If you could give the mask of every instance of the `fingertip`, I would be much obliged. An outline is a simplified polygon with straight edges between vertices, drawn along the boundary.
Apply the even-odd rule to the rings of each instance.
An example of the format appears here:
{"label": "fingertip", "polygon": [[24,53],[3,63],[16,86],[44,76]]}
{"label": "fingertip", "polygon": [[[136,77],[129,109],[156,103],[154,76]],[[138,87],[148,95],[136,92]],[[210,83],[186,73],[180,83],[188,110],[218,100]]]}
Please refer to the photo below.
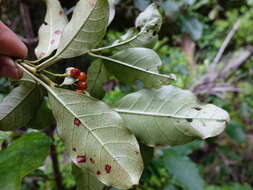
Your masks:
{"label": "fingertip", "polygon": [[3,55],[12,56],[10,57],[26,58],[28,51],[27,47],[25,45],[18,36],[5,25],[0,21],[0,45],[1,43],[0,49],[0,53]]}
{"label": "fingertip", "polygon": [[21,55],[17,56],[23,59],[26,58],[28,53],[28,49],[25,45],[25,44],[21,42],[22,43],[18,43],[20,44],[19,50],[20,48],[20,53],[19,51],[20,54]]}
{"label": "fingertip", "polygon": [[10,78],[16,80],[18,80],[22,78],[23,74],[22,70],[18,68],[16,64],[13,61],[13,60],[6,56],[0,56],[0,76]]}

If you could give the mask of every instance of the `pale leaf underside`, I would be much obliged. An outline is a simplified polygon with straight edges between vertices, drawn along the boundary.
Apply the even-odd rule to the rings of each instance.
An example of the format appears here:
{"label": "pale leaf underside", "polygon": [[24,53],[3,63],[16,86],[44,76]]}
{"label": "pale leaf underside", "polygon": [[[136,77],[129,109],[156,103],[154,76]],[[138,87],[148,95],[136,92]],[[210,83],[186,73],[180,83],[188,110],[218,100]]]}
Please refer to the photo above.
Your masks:
{"label": "pale leaf underside", "polygon": [[127,40],[136,36],[136,38],[130,42],[119,46],[117,46],[118,51],[119,50],[121,50],[129,48],[141,47],[150,48],[152,49],[157,41],[158,41],[158,35],[154,34],[153,31],[141,31],[140,33],[136,34],[137,33],[133,30],[135,29],[131,29],[124,35],[126,36],[122,36],[122,38],[114,42],[114,46],[115,45],[120,42],[123,42]]}
{"label": "pale leaf underside", "polygon": [[47,11],[44,23],[42,25],[39,30],[39,43],[36,49],[35,50],[36,56],[40,59],[50,55],[53,51],[57,49],[60,41],[60,39],[64,29],[68,22],[67,18],[65,15],[64,11],[61,6],[58,0],[45,0],[47,7]]}
{"label": "pale leaf underside", "polygon": [[108,73],[105,67],[103,62],[100,60],[96,60],[98,61],[93,62],[89,68],[88,72],[88,76],[89,76],[87,81],[88,87],[88,91],[93,97],[98,98],[102,98],[105,92],[103,88],[103,84],[105,84],[108,80],[109,78]]}
{"label": "pale leaf underside", "polygon": [[77,167],[77,166],[73,164],[72,167],[72,173],[74,176],[76,181],[77,187],[77,189],[75,190],[104,190],[104,189],[106,186],[101,183],[97,178],[97,177],[91,174],[87,171],[84,171]]}
{"label": "pale leaf underside", "polygon": [[67,58],[78,56],[83,54],[89,50],[96,47],[104,37],[107,27],[109,15],[109,6],[107,0],[80,0],[77,4],[75,9],[71,20],[66,27],[62,36],[58,51],[56,57]]}
{"label": "pale leaf underside", "polygon": [[216,136],[223,132],[226,125],[229,120],[229,116],[227,112],[217,106],[209,104],[204,105],[198,103],[196,97],[189,91],[184,90],[171,86],[165,86],[157,90],[142,90],[126,96],[121,100],[115,104],[115,110],[121,115],[127,126],[141,141],[143,143],[150,146],[169,146],[187,143],[188,142],[196,138],[200,138],[204,139],[210,137]]}
{"label": "pale leaf underside", "polygon": [[36,112],[39,107],[41,103],[42,97],[40,93],[40,89],[38,88],[37,84],[30,82],[24,82],[23,84],[11,91],[11,92],[3,101],[0,105],[0,130],[12,130],[20,128],[25,126],[32,118],[34,113],[36,113]]}
{"label": "pale leaf underside", "polygon": [[157,67],[162,64],[161,60],[157,54],[153,50],[145,48],[128,48],[130,49],[123,50],[113,56],[109,59],[105,63],[106,68],[111,72],[121,81],[127,84],[132,85],[138,80],[143,82],[145,88],[159,88],[163,85],[170,84],[173,79],[175,79],[175,75],[163,75],[158,73]]}
{"label": "pale leaf underside", "polygon": [[88,96],[76,93],[72,91],[61,89],[51,88],[49,96],[53,112],[57,122],[58,130],[59,134],[65,143],[65,145],[70,154],[72,161],[86,172],[87,170],[98,178],[103,183],[109,186],[114,186],[123,189],[129,188],[133,185],[137,184],[141,175],[143,167],[138,144],[135,137],[125,128],[121,118],[117,113],[113,111],[104,103]]}

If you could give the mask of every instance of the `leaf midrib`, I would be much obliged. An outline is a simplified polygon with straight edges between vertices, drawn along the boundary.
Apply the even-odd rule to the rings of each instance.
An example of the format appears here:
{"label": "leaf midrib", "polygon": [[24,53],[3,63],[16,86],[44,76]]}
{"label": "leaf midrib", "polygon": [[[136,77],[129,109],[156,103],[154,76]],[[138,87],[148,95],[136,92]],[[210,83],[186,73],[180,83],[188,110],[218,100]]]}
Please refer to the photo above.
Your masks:
{"label": "leaf midrib", "polygon": [[122,61],[107,57],[96,55],[92,53],[89,54],[96,56],[94,57],[96,57],[109,61],[120,64],[129,68],[133,68],[132,69],[140,71],[146,73],[153,75],[155,75],[159,77],[162,77],[167,79],[174,80],[174,78],[173,77],[169,75],[165,75],[157,73],[143,69],[144,68],[134,66],[130,64],[128,64]]}
{"label": "leaf midrib", "polygon": [[167,117],[179,119],[191,119],[208,120],[223,120],[219,118],[217,119],[213,118],[209,118],[193,117],[186,117],[180,116],[169,114],[165,114],[154,112],[147,112],[135,111],[131,111],[123,109],[114,109],[116,112],[125,114],[134,115],[152,116],[157,117]]}
{"label": "leaf midrib", "polygon": [[[80,32],[89,19],[93,12],[96,8],[97,4],[99,0],[96,0],[96,3],[92,10],[90,12],[86,20],[83,24],[82,26],[81,24],[81,26],[74,36],[69,42],[70,43],[66,43],[68,44],[56,55],[56,57],[60,57],[63,52],[70,46],[76,37]],[[70,22],[69,23],[70,25]],[[63,37],[63,34],[62,35]]]}
{"label": "leaf midrib", "polygon": [[[50,90],[50,91],[55,98],[61,103],[64,108],[65,109],[71,113],[74,117],[79,118],[70,108],[66,105],[65,104],[61,99],[60,96],[58,99],[58,95],[52,90]],[[90,133],[92,134],[94,138],[98,140],[98,141],[101,145],[114,160],[114,154],[113,156],[109,150],[108,150],[106,146],[104,146],[104,142],[103,144],[100,139],[94,134],[95,132],[90,129],[85,125],[83,124],[85,127],[89,132]],[[126,169],[127,168],[122,167],[120,163],[115,160],[116,162],[121,168],[125,170],[125,172],[129,177],[129,179],[133,179],[132,178]]]}

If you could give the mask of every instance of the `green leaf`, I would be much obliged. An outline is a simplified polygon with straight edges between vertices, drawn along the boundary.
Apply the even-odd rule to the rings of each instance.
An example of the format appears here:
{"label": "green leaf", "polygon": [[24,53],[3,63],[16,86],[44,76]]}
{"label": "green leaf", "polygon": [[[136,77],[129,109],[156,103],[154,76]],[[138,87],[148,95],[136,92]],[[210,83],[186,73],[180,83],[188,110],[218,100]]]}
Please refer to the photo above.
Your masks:
{"label": "green leaf", "polygon": [[97,60],[92,63],[88,70],[88,80],[87,78],[88,89],[87,89],[90,94],[94,97],[99,99],[103,97],[105,93],[104,89],[103,88],[103,84],[105,84],[109,79],[109,75],[107,70],[104,65],[104,64],[101,60]]}
{"label": "green leaf", "polygon": [[191,16],[187,16],[189,17],[181,17],[180,21],[181,21],[182,28],[183,32],[187,32],[186,33],[190,34],[191,38],[194,40],[198,40],[202,37],[203,31],[203,25],[198,19]]}
{"label": "green leaf", "polygon": [[68,20],[58,0],[44,0],[47,6],[47,10],[44,23],[42,25],[39,30],[39,43],[36,49],[35,50],[36,55],[38,58],[42,58],[50,55],[53,51],[57,49],[64,29],[68,22]]}
{"label": "green leaf", "polygon": [[109,7],[108,0],[80,0],[77,4],[75,9],[71,21],[67,25],[64,30],[59,46],[59,48],[55,57],[56,58],[60,57],[61,58],[69,58],[81,55],[87,52],[91,49],[96,47],[104,37],[107,27],[109,15]]}
{"label": "green leaf", "polygon": [[251,185],[246,184],[242,184],[234,183],[235,184],[231,184],[223,186],[209,186],[209,184],[206,188],[206,190],[251,190],[253,189],[249,186]]}
{"label": "green leaf", "polygon": [[30,122],[29,121],[28,127],[39,130],[47,128],[55,124],[55,120],[51,110],[49,107],[49,103],[48,99],[44,99],[41,105],[37,111],[35,115]]}
{"label": "green leaf", "polygon": [[246,140],[246,136],[244,131],[243,128],[242,124],[239,123],[235,121],[231,121],[233,122],[229,123],[228,127],[226,129],[227,134],[231,137],[231,139],[237,142],[238,143],[244,143]]}
{"label": "green leaf", "polygon": [[72,174],[74,175],[76,182],[77,186],[76,190],[104,190],[104,189],[106,186],[101,183],[97,178],[97,177],[89,173],[89,171],[86,171],[82,170],[79,168],[74,164],[72,166]]}
{"label": "green leaf", "polygon": [[181,1],[161,1],[160,3],[161,9],[162,7],[165,13],[166,17],[168,17],[168,19],[172,21],[176,21],[176,20],[180,14],[180,10],[182,7],[184,3]]}
{"label": "green leaf", "polygon": [[164,190],[177,190],[177,188],[173,185],[169,183],[168,185],[167,183],[163,189]]}
{"label": "green leaf", "polygon": [[164,151],[165,153],[163,159],[164,165],[165,167],[168,171],[171,176],[172,174],[172,180],[177,184],[182,187],[186,190],[203,190],[204,188],[205,183],[201,176],[200,177],[199,171],[196,164],[189,159],[188,157],[178,154],[173,150],[169,149]]}
{"label": "green leaf", "polygon": [[18,139],[13,142],[7,149],[0,151],[0,190],[19,190],[21,185],[22,178],[35,169],[43,165],[43,163],[49,153],[49,150],[51,142],[50,138],[42,133],[31,133],[25,135]]}
{"label": "green leaf", "polygon": [[142,81],[145,88],[159,88],[163,85],[170,84],[172,79],[176,79],[174,75],[162,75],[158,73],[158,66],[162,65],[161,59],[153,50],[145,48],[129,48],[129,49],[121,51],[110,58],[112,59],[106,59],[108,60],[105,64],[106,68],[111,72],[121,81],[127,84],[132,85],[138,80]]}
{"label": "green leaf", "polygon": [[160,31],[160,29],[162,25],[162,17],[158,9],[157,10],[157,5],[154,3],[153,3],[147,7],[137,18],[135,24],[135,25],[137,28],[141,28],[144,31],[150,31],[148,30],[158,31],[156,32]]}
{"label": "green leaf", "polygon": [[[158,40],[158,36],[157,34],[159,31],[161,27],[162,23],[162,18],[157,8],[156,4],[151,4],[150,6],[137,17],[135,26],[136,28],[129,29],[126,34],[125,34],[118,40],[113,43],[113,45],[116,45],[127,40],[131,40],[127,43],[122,43],[122,45],[118,45],[116,48],[119,50],[121,50],[129,48],[140,47],[153,48],[155,44]],[[139,32],[137,28],[140,28],[140,32]]]}
{"label": "green leaf", "polygon": [[96,175],[99,180],[106,185],[113,186],[124,189],[130,188],[133,185],[138,184],[143,168],[142,158],[139,153],[140,152],[137,140],[127,129],[120,116],[116,112],[112,110],[104,103],[86,95],[76,93],[73,91],[54,88],[49,89],[49,96],[53,112],[57,122],[58,133],[63,140],[72,160],[77,166],[85,171],[89,171],[94,175]]}
{"label": "green leaf", "polygon": [[42,95],[39,88],[36,83],[26,82],[21,85],[13,90],[11,92],[8,96],[6,96],[2,103],[0,105],[0,130],[6,131],[11,130],[17,129],[23,127],[28,124],[39,107],[41,103],[42,97]]}
{"label": "green leaf", "polygon": [[212,104],[202,104],[198,103],[196,98],[190,91],[184,90],[171,86],[165,86],[157,90],[144,89],[126,96],[121,100],[115,104],[115,110],[121,115],[127,126],[141,141],[143,143],[150,146],[169,146],[183,144],[191,141],[196,138],[200,138],[204,139],[210,137],[216,136],[223,132],[226,125],[229,119],[228,113],[222,109]]}
{"label": "green leaf", "polygon": [[178,145],[178,146],[171,147],[171,149],[175,151],[179,154],[186,156],[190,154],[194,151],[199,149],[204,148],[204,142],[200,140],[197,140],[193,141],[193,142],[182,145]]}
{"label": "green leaf", "polygon": [[[6,132],[0,131],[0,145],[3,145],[2,144],[3,142],[11,136],[11,132]],[[0,150],[3,148],[0,146]]]}
{"label": "green leaf", "polygon": [[129,29],[126,34],[125,34],[118,40],[113,43],[113,45],[115,45],[130,39],[133,38],[135,38],[128,43],[127,43],[117,46],[116,49],[121,50],[137,47],[143,47],[152,49],[158,40],[158,35],[154,32],[152,30],[148,31],[143,31],[139,32],[138,33],[136,29]]}

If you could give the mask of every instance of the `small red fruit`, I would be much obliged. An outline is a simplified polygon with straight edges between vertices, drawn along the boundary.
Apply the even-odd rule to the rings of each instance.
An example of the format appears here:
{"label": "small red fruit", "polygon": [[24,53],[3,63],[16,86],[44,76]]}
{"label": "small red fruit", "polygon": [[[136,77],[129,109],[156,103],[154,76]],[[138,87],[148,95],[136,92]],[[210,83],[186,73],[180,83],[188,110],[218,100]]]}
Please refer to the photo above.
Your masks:
{"label": "small red fruit", "polygon": [[78,79],[81,81],[85,81],[84,82],[87,80],[87,76],[86,73],[82,72],[81,72]]}
{"label": "small red fruit", "polygon": [[87,89],[87,85],[86,82],[80,81],[77,83],[77,88],[80,89]]}
{"label": "small red fruit", "polygon": [[74,91],[79,94],[83,94],[84,92],[84,90],[83,90],[78,89]]}
{"label": "small red fruit", "polygon": [[73,68],[70,72],[70,76],[76,79],[79,77],[80,73],[81,73],[79,69],[75,68]]}

